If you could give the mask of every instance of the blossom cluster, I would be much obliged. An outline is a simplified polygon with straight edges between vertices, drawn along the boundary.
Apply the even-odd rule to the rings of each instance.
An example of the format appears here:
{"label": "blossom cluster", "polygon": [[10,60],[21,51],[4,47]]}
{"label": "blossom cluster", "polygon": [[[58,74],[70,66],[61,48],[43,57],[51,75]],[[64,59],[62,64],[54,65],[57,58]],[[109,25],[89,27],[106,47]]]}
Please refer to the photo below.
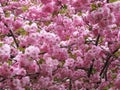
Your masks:
{"label": "blossom cluster", "polygon": [[0,90],[119,90],[120,88],[120,0],[0,0]]}

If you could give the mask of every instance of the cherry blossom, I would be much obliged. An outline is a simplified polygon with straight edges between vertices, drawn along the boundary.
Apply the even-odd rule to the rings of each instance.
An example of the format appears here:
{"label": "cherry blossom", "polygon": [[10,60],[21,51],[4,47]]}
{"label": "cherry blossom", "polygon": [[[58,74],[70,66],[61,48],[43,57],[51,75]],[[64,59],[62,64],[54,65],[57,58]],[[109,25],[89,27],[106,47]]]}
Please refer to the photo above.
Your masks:
{"label": "cherry blossom", "polygon": [[120,88],[120,0],[0,0],[0,90],[119,90]]}

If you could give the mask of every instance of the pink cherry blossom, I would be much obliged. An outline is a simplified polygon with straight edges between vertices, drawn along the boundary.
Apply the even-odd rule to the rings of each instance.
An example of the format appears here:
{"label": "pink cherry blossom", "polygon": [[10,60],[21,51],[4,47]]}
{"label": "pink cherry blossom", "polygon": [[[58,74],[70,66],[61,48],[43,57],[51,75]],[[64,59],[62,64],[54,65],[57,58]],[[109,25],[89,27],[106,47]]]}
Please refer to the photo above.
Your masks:
{"label": "pink cherry blossom", "polygon": [[120,0],[0,0],[0,90],[119,90],[120,88]]}

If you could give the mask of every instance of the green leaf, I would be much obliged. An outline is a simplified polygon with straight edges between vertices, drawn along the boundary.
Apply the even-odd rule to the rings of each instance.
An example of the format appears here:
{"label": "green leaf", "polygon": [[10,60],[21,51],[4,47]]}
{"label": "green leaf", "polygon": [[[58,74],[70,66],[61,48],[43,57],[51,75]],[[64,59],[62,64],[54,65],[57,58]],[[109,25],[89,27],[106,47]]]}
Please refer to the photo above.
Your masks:
{"label": "green leaf", "polygon": [[63,5],[63,9],[67,9],[67,5]]}
{"label": "green leaf", "polygon": [[10,12],[9,11],[5,11],[5,17],[9,17],[10,16]]}
{"label": "green leaf", "polygon": [[61,14],[67,13],[66,12],[66,10],[64,9],[62,9],[58,12]]}
{"label": "green leaf", "polygon": [[22,36],[29,34],[22,28],[18,28],[20,29],[17,29],[16,33],[22,35],[24,35]]}
{"label": "green leaf", "polygon": [[102,90],[109,90],[109,87],[107,86]]}
{"label": "green leaf", "polygon": [[97,8],[96,4],[91,4],[91,6],[92,10],[96,10]]}
{"label": "green leaf", "polygon": [[8,62],[8,65],[12,65],[12,60],[8,60],[7,64]]}
{"label": "green leaf", "polygon": [[118,76],[114,74],[113,74],[112,77],[112,79],[114,79]]}
{"label": "green leaf", "polygon": [[18,51],[19,50],[23,52],[25,51],[25,48],[22,47],[18,47]]}
{"label": "green leaf", "polygon": [[28,6],[22,6],[22,10],[25,11],[29,10],[28,9]]}
{"label": "green leaf", "polygon": [[25,90],[31,90],[33,89],[29,87],[25,87]]}
{"label": "green leaf", "polygon": [[109,0],[110,3],[112,3],[120,0]]}
{"label": "green leaf", "polygon": [[63,5],[59,12],[61,14],[63,14],[67,12],[67,6],[65,5]]}
{"label": "green leaf", "polygon": [[93,11],[99,8],[100,6],[101,8],[101,3],[96,4],[92,3],[94,4],[91,4],[91,8],[92,10],[90,11]]}
{"label": "green leaf", "polygon": [[99,40],[98,44],[99,42],[99,44],[103,42],[104,38],[102,37],[100,37]]}
{"label": "green leaf", "polygon": [[81,16],[82,15],[82,11],[79,11],[78,14],[78,16]]}
{"label": "green leaf", "polygon": [[52,21],[46,21],[44,24],[47,26],[52,23],[50,22]]}
{"label": "green leaf", "polygon": [[113,88],[113,83],[110,83],[110,84],[104,87],[103,90],[109,90],[112,86]]}
{"label": "green leaf", "polygon": [[3,43],[0,43],[0,47],[4,46],[3,45]]}
{"label": "green leaf", "polygon": [[119,51],[114,53],[115,57],[116,57],[120,56],[120,52]]}
{"label": "green leaf", "polygon": [[17,2],[19,0],[13,0],[11,1]]}
{"label": "green leaf", "polygon": [[37,62],[40,64],[42,64],[45,60],[42,58]]}
{"label": "green leaf", "polygon": [[94,68],[92,70],[93,75],[94,74],[98,71]]}

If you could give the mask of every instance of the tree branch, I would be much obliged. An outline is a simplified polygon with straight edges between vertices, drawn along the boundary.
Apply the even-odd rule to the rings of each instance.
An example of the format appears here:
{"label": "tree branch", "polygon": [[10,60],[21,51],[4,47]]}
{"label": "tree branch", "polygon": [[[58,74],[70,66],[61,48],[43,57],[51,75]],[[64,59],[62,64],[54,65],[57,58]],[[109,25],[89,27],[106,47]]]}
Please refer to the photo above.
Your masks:
{"label": "tree branch", "polygon": [[99,41],[100,35],[99,33],[96,39],[95,45],[97,46]]}
{"label": "tree branch", "polygon": [[72,80],[70,78],[69,85],[69,90],[72,90]]}
{"label": "tree branch", "polygon": [[105,1],[108,3],[109,3],[109,0]]}
{"label": "tree branch", "polygon": [[[88,71],[88,76],[89,78],[92,73],[94,63],[95,59],[93,59],[92,61],[92,65],[91,63],[89,70]],[[99,33],[96,39],[95,45],[97,46],[99,41],[100,35]]]}
{"label": "tree branch", "polygon": [[95,60],[93,58],[92,63],[88,71],[88,76],[89,78],[92,73],[94,62]]}
{"label": "tree branch", "polygon": [[[100,76],[102,76],[102,74],[106,74],[104,73],[106,69],[107,70],[107,68],[109,65],[109,60],[112,56],[112,55],[118,51],[119,49],[119,47],[113,51],[112,54],[108,54],[107,59],[106,57],[106,61],[103,67],[103,68],[100,73]],[[106,71],[106,72],[107,72],[107,71]]]}
{"label": "tree branch", "polygon": [[[19,45],[17,41],[13,32],[10,28],[9,31],[12,37],[13,38],[17,48],[19,47]],[[8,26],[5,22],[4,24],[8,29]]]}
{"label": "tree branch", "polygon": [[5,81],[6,79],[7,78],[2,78],[0,81],[1,82]]}
{"label": "tree branch", "polygon": [[19,47],[19,45],[12,31],[13,30],[9,30],[9,31],[13,38],[17,48]]}

